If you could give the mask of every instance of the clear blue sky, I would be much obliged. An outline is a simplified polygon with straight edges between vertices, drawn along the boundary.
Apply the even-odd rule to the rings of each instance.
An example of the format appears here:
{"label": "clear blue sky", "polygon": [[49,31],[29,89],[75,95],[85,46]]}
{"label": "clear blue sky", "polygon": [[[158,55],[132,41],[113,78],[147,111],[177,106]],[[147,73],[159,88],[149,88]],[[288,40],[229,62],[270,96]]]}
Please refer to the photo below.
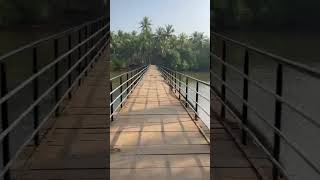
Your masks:
{"label": "clear blue sky", "polygon": [[152,25],[153,30],[157,27],[166,25],[167,24],[173,24],[176,33],[186,32],[184,33],[190,34],[195,31],[203,32],[209,37],[210,25],[210,0],[111,0],[111,30],[114,31],[121,30],[126,31],[139,30],[139,23],[145,15],[151,18],[153,26]]}

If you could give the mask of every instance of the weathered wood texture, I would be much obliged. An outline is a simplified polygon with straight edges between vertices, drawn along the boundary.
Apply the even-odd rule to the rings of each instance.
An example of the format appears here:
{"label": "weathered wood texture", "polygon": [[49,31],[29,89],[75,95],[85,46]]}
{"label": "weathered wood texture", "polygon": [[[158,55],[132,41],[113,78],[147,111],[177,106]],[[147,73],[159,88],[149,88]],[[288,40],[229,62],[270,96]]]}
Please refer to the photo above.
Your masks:
{"label": "weathered wood texture", "polygon": [[[253,180],[257,179],[256,175],[251,166],[223,127],[216,121],[211,122],[211,158],[209,144],[200,132],[197,126],[166,83],[155,66],[150,66],[144,77],[115,118],[110,127],[109,121],[108,78],[109,80],[108,62],[100,60],[85,80],[82,86],[76,93],[61,115],[56,119],[52,129],[42,142],[25,166],[25,170],[20,173],[22,180],[40,180],[59,179],[63,180],[94,179],[108,179],[109,171],[111,180],[142,180],[146,179],[161,180],[207,180],[211,179],[220,180]],[[109,145],[113,148],[109,153]]]}
{"label": "weathered wood texture", "polygon": [[111,180],[121,180],[125,179],[136,180],[152,179],[156,180],[199,179],[209,179],[209,175],[210,157],[209,159],[210,148],[207,142],[199,132],[197,128],[185,110],[172,93],[155,66],[151,66],[140,83],[130,96],[127,102],[116,118],[111,124],[111,146],[120,150],[111,152]]}
{"label": "weathered wood texture", "polygon": [[126,179],[135,180],[151,179],[158,180],[189,180],[210,180],[210,165],[211,163],[211,177],[217,180],[246,179],[252,180],[257,179],[255,174],[250,165],[236,145],[218,122],[212,125],[214,128],[210,135],[214,137],[211,148],[212,155],[210,163],[210,147],[208,143],[202,135],[192,119],[165,82],[160,73],[155,66],[150,66],[143,79],[129,98],[127,102],[114,121],[111,125],[111,146],[119,150],[111,152],[111,180],[118,180]]}
{"label": "weathered wood texture", "polygon": [[105,52],[92,69],[84,79],[80,88],[76,91],[71,100],[63,111],[58,117],[54,118],[54,123],[53,127],[50,131],[44,138],[31,157],[24,165],[23,169],[19,168],[13,171],[16,179],[31,180],[50,180],[54,179],[65,180],[96,179],[109,179],[109,169],[109,104],[108,96],[109,92],[108,82],[109,76],[109,62],[106,57],[107,53]]}

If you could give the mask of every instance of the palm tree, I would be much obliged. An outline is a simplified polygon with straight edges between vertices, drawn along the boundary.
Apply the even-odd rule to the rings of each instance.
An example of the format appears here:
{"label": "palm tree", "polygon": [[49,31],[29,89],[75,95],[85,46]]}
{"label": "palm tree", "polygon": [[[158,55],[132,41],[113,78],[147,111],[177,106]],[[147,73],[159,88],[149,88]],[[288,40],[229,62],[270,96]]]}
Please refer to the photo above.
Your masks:
{"label": "palm tree", "polygon": [[150,63],[151,54],[152,48],[152,35],[151,22],[150,18],[146,17],[144,17],[142,21],[140,23],[141,32],[140,36],[141,40],[141,58],[144,64],[145,63]]}
{"label": "palm tree", "polygon": [[140,23],[140,27],[143,33],[149,32],[150,34],[151,30],[151,24],[152,26],[151,21],[149,17],[143,17],[143,19]]}
{"label": "palm tree", "polygon": [[175,30],[174,31],[173,25],[166,25],[165,27],[165,31],[164,31],[166,39],[167,38],[168,38],[172,37]]}
{"label": "palm tree", "polygon": [[205,38],[204,33],[197,32],[193,32],[195,33],[192,33],[191,38],[191,40],[196,47],[197,48],[201,48],[204,42]]}

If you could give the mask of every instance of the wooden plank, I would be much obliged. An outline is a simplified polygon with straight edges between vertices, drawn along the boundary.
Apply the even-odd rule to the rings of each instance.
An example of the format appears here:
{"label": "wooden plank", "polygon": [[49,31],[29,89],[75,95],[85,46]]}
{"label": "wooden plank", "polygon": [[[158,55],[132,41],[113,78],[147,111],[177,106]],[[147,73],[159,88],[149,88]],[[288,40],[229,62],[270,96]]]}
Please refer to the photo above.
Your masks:
{"label": "wooden plank", "polygon": [[109,130],[110,124],[108,120],[109,110],[108,100],[106,94],[109,93],[107,85],[101,85],[109,76],[107,72],[109,62],[105,61],[101,58],[94,67],[100,67],[93,69],[95,76],[91,76],[83,81],[81,86],[73,95],[73,97],[64,110],[59,116],[55,118],[53,127],[29,159],[22,170],[16,171],[17,179],[32,180],[47,180],[52,179],[75,180],[84,179],[88,180],[93,179],[108,179],[109,159]]}
{"label": "wooden plank", "polygon": [[201,134],[193,121],[166,84],[155,66],[151,66],[139,85],[130,96],[124,107],[120,112],[115,120],[111,125],[110,144],[119,151],[111,152],[111,180],[124,179],[162,179],[209,179],[209,170],[210,162],[209,153],[210,151],[208,143]]}

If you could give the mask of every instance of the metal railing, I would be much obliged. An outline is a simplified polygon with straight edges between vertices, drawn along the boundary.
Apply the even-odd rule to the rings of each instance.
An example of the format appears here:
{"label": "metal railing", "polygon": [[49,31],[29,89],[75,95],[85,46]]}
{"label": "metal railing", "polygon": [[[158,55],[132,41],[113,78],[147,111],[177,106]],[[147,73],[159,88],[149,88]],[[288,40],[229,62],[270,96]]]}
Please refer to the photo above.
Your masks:
{"label": "metal railing", "polygon": [[[111,121],[114,121],[114,117],[118,111],[119,110],[123,107],[123,105],[128,97],[135,88],[138,85],[144,74],[147,70],[149,66],[143,66],[133,70],[123,73],[110,79],[110,117]],[[116,85],[119,85],[114,88],[112,87]]]}
{"label": "metal railing", "polygon": [[[314,118],[313,118],[302,110],[303,108],[290,102],[284,98],[283,89],[284,83],[283,79],[284,75],[284,67],[295,70],[306,75],[310,78],[320,79],[320,72],[317,70],[309,67],[258,49],[236,41],[217,33],[212,33],[213,43],[213,47],[217,49],[218,45],[222,48],[218,50],[214,53],[211,49],[211,61],[210,65],[211,73],[211,81],[219,82],[221,86],[218,87],[211,83],[211,91],[217,98],[221,105],[221,108],[217,115],[221,121],[227,120],[226,113],[227,112],[238,122],[242,129],[241,142],[242,140],[243,145],[247,145],[248,134],[265,153],[269,158],[273,165],[272,175],[274,180],[284,177],[286,179],[290,179],[290,173],[285,165],[283,165],[280,158],[286,154],[281,153],[281,146],[285,146],[295,153],[318,175],[320,175],[320,170],[319,165],[314,161],[316,158],[310,156],[304,152],[303,148],[287,136],[282,130],[283,108],[284,105],[306,120],[316,128],[320,128],[320,121]],[[257,54],[270,59],[276,64],[275,81],[275,90],[272,90],[256,80],[250,77],[250,64],[253,54]],[[274,119],[271,120],[265,117],[261,111],[258,111],[256,107],[248,100],[249,95],[249,85],[258,88],[275,99],[274,106]],[[273,136],[273,144],[270,144],[263,139],[264,134],[256,130],[252,122],[253,120],[248,117],[249,111],[261,120],[262,123],[272,130]],[[228,45],[242,48],[243,52],[243,59],[242,70],[227,61],[228,53],[231,49],[227,49]],[[227,82],[227,70],[229,70],[242,78],[242,95],[239,95],[236,89]],[[231,101],[227,98],[226,93],[227,91],[234,95],[239,100],[242,105],[242,112],[239,111]],[[213,70],[214,63],[220,64],[219,74]],[[259,98],[259,94],[255,94],[255,99]],[[217,55],[218,52],[221,56]],[[214,101],[212,104],[216,104]]]}
{"label": "metal railing", "polygon": [[[199,99],[203,100],[201,102],[205,101],[209,106],[210,102],[210,99],[209,94],[207,95],[204,94],[199,91],[200,86],[204,86],[205,87],[210,88],[210,84],[204,81],[195,78],[177,71],[171,69],[163,66],[159,66],[159,69],[164,78],[168,83],[174,91],[174,92],[179,94],[178,95],[179,100],[183,100],[185,102],[184,105],[186,107],[190,107],[194,113],[195,115],[195,119],[201,119],[205,125],[209,128],[210,128],[210,124],[209,120],[210,116],[210,110],[209,108],[205,108],[204,103],[200,103]],[[208,121],[204,120],[204,116],[208,116]],[[204,115],[201,115],[200,112],[203,112]],[[190,85],[193,84],[193,86]]]}
{"label": "metal railing", "polygon": [[[1,109],[1,119],[2,131],[0,134],[0,139],[2,142],[2,160],[3,164],[0,172],[0,176],[7,180],[11,179],[9,169],[13,165],[14,161],[28,144],[34,140],[35,145],[39,145],[39,131],[44,125],[54,114],[58,115],[59,111],[59,107],[66,97],[72,98],[72,91],[76,86],[81,84],[81,79],[86,76],[88,71],[108,46],[110,37],[108,18],[103,17],[54,35],[48,37],[27,45],[11,52],[0,57],[1,95],[0,101]],[[10,84],[13,80],[9,79],[17,75],[17,73],[12,72],[20,67],[22,67],[20,73],[24,74],[24,79],[15,78],[15,84]],[[8,67],[14,60],[18,60],[19,64],[15,64],[12,68]],[[21,137],[16,138],[12,136],[18,133]],[[26,133],[25,128],[31,129],[29,133]],[[28,64],[33,65],[30,70],[28,68]],[[31,103],[27,100],[31,95]],[[32,71],[27,76],[26,71]],[[25,121],[31,121],[26,124]],[[19,107],[23,105],[27,107]],[[24,126],[21,131],[22,124]]]}

